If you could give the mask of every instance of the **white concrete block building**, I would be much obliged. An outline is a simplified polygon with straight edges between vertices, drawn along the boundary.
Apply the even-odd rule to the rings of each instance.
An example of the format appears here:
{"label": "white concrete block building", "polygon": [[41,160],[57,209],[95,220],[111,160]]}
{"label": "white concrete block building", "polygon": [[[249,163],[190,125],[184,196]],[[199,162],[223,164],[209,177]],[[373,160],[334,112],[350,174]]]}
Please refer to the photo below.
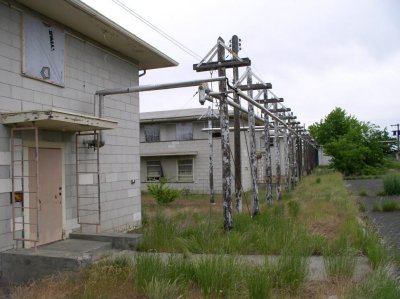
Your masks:
{"label": "white concrete block building", "polygon": [[[202,132],[202,128],[207,128],[207,108],[147,112],[140,114],[140,145],[141,167],[141,179],[142,191],[147,191],[147,184],[159,180],[161,176],[166,178],[170,186],[175,189],[186,189],[198,193],[209,193],[209,145],[207,132]],[[243,191],[251,190],[251,173],[249,159],[249,138],[248,133],[245,129],[241,134],[241,166]],[[218,193],[222,192],[221,135],[217,130],[213,135],[213,148],[214,190]],[[265,184],[265,145],[263,131],[256,131],[257,169],[257,181]],[[276,152],[273,137],[270,141],[272,162],[272,174],[276,175]],[[281,159],[282,174],[283,176],[286,164],[283,148],[284,139],[280,137],[281,149]],[[230,136],[230,143],[232,154],[234,150],[234,139],[232,130]],[[220,128],[219,119],[214,119],[213,127]],[[243,127],[247,127],[247,119],[245,115],[241,122]],[[233,127],[233,111],[230,111],[230,127]],[[231,158],[232,175],[234,176],[234,165],[235,161]],[[234,192],[234,180],[231,188]]]}
{"label": "white concrete block building", "polygon": [[74,230],[120,231],[141,223],[140,183],[135,183],[140,177],[139,134],[139,94],[106,96],[101,110],[94,94],[98,90],[139,85],[139,70],[167,67],[177,65],[175,61],[78,0],[17,0],[1,0],[0,8],[0,252],[17,246],[26,247],[53,242],[67,237]]}
{"label": "white concrete block building", "polygon": [[[147,191],[147,183],[157,181],[161,177],[165,177],[172,188],[179,189],[186,189],[198,193],[209,193],[209,150],[208,133],[201,130],[208,127],[207,112],[207,108],[187,109],[151,112],[141,113],[140,143],[141,169],[141,177],[142,191]],[[222,193],[222,172],[220,131],[213,132],[214,190],[218,193]],[[249,156],[246,144],[245,132],[241,132],[241,156],[242,182],[243,190],[248,191],[251,187],[251,171],[249,165]],[[230,144],[233,153],[234,144],[233,131],[230,135]],[[219,128],[219,119],[214,119],[212,127]],[[234,162],[231,158],[232,174],[234,174]],[[233,110],[230,116],[233,127]],[[234,182],[231,189],[234,190]]]}

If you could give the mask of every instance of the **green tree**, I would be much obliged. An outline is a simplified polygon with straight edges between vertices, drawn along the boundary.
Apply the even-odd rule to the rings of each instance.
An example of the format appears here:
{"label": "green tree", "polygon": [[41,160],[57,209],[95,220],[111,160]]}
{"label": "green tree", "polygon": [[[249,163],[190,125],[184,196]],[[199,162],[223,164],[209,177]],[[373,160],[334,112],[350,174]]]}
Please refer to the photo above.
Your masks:
{"label": "green tree", "polygon": [[354,117],[346,113],[346,111],[340,108],[336,108],[326,116],[325,119],[317,123],[312,124],[309,128],[310,133],[317,142],[319,144],[323,146],[325,152],[332,157],[332,166],[346,175],[366,173],[375,167],[380,166],[383,162],[386,154],[389,150],[389,146],[385,141],[389,138],[386,130],[382,131],[376,126],[372,124],[359,121]]}

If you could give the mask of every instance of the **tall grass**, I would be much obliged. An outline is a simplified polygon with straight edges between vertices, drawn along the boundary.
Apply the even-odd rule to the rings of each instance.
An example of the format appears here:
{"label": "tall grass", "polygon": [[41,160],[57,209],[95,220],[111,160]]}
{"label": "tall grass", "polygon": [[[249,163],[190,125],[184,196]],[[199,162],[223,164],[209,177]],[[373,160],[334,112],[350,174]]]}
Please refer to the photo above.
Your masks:
{"label": "tall grass", "polygon": [[400,195],[400,175],[398,174],[389,174],[383,177],[384,190],[384,193],[387,195]]}
{"label": "tall grass", "polygon": [[292,292],[296,292],[302,285],[305,281],[308,273],[308,266],[307,261],[305,257],[300,255],[299,252],[291,251],[287,251],[282,255],[278,257],[278,261],[274,268],[274,278],[273,282],[275,287],[281,289],[287,289]]}
{"label": "tall grass", "polygon": [[378,202],[374,202],[373,209],[373,211],[386,212],[400,211],[400,202],[394,200],[390,200],[386,199]]}
{"label": "tall grass", "polygon": [[391,299],[400,298],[400,285],[396,279],[392,277],[388,268],[384,267],[380,267],[370,274],[369,278],[364,281],[349,295],[347,299],[366,299],[364,298],[373,299]]}
{"label": "tall grass", "polygon": [[272,271],[268,263],[267,265],[250,268],[252,267],[248,267],[244,273],[245,281],[248,293],[248,297],[252,299],[267,299],[272,298],[273,282],[273,278]]}
{"label": "tall grass", "polygon": [[356,261],[356,254],[355,250],[350,249],[346,249],[334,254],[328,254],[324,256],[324,262],[327,273],[330,278],[335,281],[348,281],[352,279],[355,267]]}
{"label": "tall grass", "polygon": [[234,294],[238,294],[240,290],[242,278],[242,267],[235,258],[224,256],[214,256],[210,257],[203,257],[194,267],[194,281],[201,291],[203,296],[207,297],[211,296],[212,298],[217,297],[229,298]]}

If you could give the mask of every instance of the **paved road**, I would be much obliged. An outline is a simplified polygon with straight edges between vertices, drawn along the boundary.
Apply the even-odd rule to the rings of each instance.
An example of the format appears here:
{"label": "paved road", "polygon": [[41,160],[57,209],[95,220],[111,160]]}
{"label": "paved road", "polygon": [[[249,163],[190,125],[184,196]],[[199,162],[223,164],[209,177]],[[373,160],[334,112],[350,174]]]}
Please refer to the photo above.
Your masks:
{"label": "paved road", "polygon": [[[378,194],[383,191],[383,184],[382,179],[375,179],[371,180],[349,180],[345,181],[346,186],[350,192],[354,195],[358,202],[363,203],[367,210],[367,215],[376,225],[381,236],[386,240],[391,243],[400,251],[400,211],[392,212],[376,212],[372,211],[374,203],[388,199],[400,202],[400,196],[379,196]],[[361,196],[360,193],[366,193],[366,196]]]}

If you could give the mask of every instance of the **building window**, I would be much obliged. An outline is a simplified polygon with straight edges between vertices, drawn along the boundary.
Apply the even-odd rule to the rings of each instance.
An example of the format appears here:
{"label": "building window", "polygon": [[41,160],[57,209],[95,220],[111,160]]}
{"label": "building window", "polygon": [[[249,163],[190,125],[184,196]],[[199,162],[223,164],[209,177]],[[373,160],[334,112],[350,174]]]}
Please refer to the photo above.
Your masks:
{"label": "building window", "polygon": [[160,129],[159,125],[144,125],[144,128],[145,142],[159,142],[160,140]]}
{"label": "building window", "polygon": [[185,159],[181,160],[178,160],[178,181],[183,182],[193,181],[193,159]]}
{"label": "building window", "polygon": [[184,123],[177,123],[176,126],[176,139],[179,140],[193,140],[193,132],[192,123],[190,122],[186,122]]}
{"label": "building window", "polygon": [[48,22],[29,14],[23,14],[23,54],[22,73],[26,76],[57,85],[64,86],[64,70],[65,60],[64,56],[65,44],[65,34],[63,29]]}
{"label": "building window", "polygon": [[163,176],[162,171],[161,163],[160,160],[150,160],[146,162],[147,166],[147,181],[159,181],[162,176]]}

